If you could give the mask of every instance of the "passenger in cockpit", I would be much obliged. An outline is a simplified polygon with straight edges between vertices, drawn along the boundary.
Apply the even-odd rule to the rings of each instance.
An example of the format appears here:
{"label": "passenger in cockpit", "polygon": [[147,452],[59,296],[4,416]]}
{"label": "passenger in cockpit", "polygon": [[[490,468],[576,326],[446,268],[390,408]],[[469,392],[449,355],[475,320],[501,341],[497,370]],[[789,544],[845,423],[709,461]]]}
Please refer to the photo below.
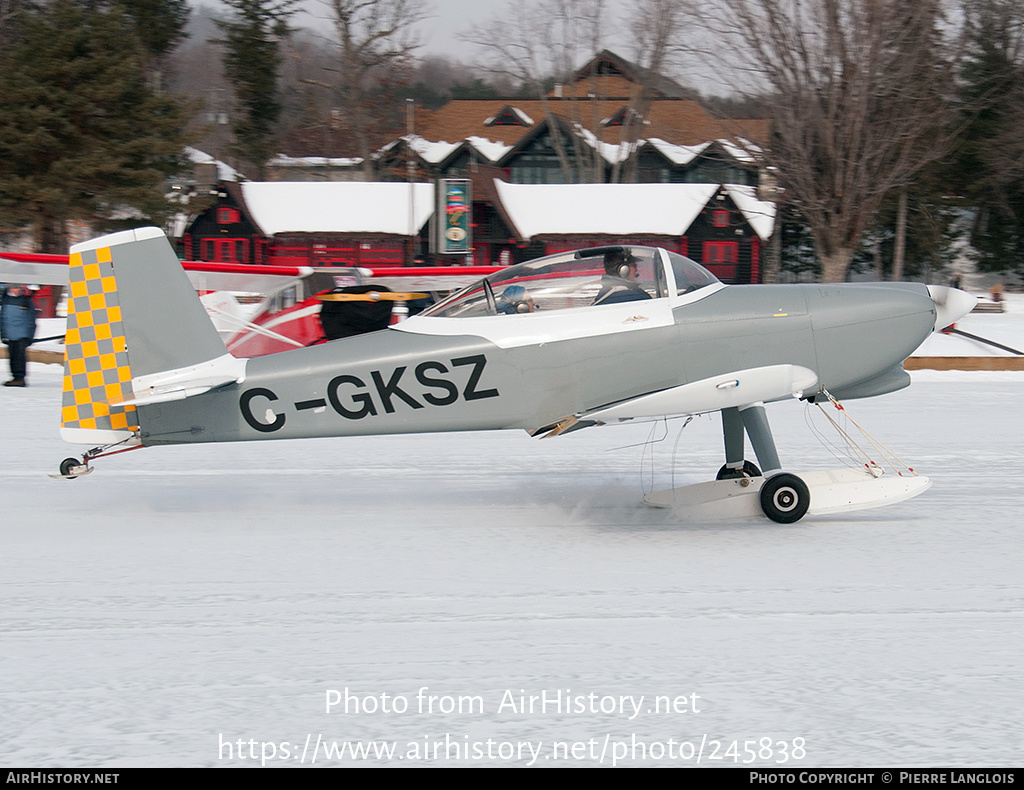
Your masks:
{"label": "passenger in cockpit", "polygon": [[504,289],[497,301],[497,313],[504,314],[529,313],[537,309],[535,303],[525,287],[518,285],[510,285]]}
{"label": "passenger in cockpit", "polygon": [[605,273],[601,279],[601,288],[593,304],[599,305],[651,299],[650,295],[639,285],[638,261],[627,248],[616,248],[605,253],[604,260]]}

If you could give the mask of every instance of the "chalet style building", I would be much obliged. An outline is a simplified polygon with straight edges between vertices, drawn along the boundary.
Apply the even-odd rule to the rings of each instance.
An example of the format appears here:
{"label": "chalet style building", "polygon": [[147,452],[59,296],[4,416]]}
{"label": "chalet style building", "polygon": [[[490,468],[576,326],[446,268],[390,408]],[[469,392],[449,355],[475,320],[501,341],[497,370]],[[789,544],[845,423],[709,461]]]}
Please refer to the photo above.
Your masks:
{"label": "chalet style building", "polygon": [[[704,109],[692,92],[664,76],[655,75],[607,50],[600,53],[576,72],[571,83],[554,87],[544,99],[455,100],[428,114],[411,137],[407,136],[379,151],[378,172],[406,178],[406,163],[411,154],[419,172],[430,177],[464,177],[475,163],[499,166],[511,183],[699,183],[712,181],[758,186],[756,151],[768,138],[768,121],[761,119],[717,119]],[[452,147],[441,156],[437,156],[440,144]]]}
{"label": "chalet style building", "polygon": [[433,187],[429,184],[405,184],[396,182],[255,182],[222,182],[216,192],[216,203],[192,219],[181,239],[179,252],[184,259],[260,265],[337,266],[393,266],[411,262],[420,235],[433,211]]}
{"label": "chalet style building", "polygon": [[[720,120],[710,115],[685,88],[662,76],[654,75],[605,50],[576,72],[572,83],[555,87],[543,100],[455,100],[417,120],[417,133],[394,140],[374,154],[378,182],[363,181],[363,160],[277,157],[268,166],[271,182],[220,183],[215,204],[191,220],[179,248],[185,259],[260,264],[376,266],[410,264],[419,259],[441,264],[510,264],[558,251],[619,242],[661,246],[684,254],[705,265],[725,282],[759,282],[762,249],[774,230],[774,203],[759,198],[758,144],[768,138],[767,120]],[[472,253],[454,258],[431,255],[430,242],[435,198],[433,182],[445,177],[470,180]]]}
{"label": "chalet style building", "polygon": [[[758,186],[757,148],[768,139],[768,121],[761,119],[721,119],[713,117],[686,88],[663,76],[655,75],[606,49],[577,71],[569,84],[555,86],[545,97],[533,99],[454,100],[434,111],[420,111],[415,134],[406,135],[383,146],[373,157],[377,180],[408,180],[410,160],[417,180],[468,176],[479,164],[502,168],[504,180],[514,183],[733,183]],[[363,160],[278,156],[268,164],[269,180],[359,180],[364,178]]]}
{"label": "chalet style building", "polygon": [[260,265],[332,266],[389,266],[410,264],[418,257],[445,264],[506,265],[564,250],[616,243],[629,243],[664,247],[698,260],[725,282],[758,282],[761,252],[773,229],[774,204],[759,200],[755,188],[741,185],[691,184],[513,184],[479,174],[472,181],[473,252],[468,256],[444,259],[428,255],[429,232],[435,212],[433,184],[390,182],[247,182],[222,184],[217,202],[194,219],[182,239],[180,252],[185,259]]}

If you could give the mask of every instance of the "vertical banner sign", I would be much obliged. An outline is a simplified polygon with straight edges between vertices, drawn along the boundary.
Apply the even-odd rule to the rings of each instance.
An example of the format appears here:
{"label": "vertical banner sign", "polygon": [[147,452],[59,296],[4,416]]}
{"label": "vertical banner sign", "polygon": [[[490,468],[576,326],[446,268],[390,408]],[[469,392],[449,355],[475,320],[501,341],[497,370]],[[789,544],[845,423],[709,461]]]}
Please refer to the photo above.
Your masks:
{"label": "vertical banner sign", "polygon": [[441,179],[438,183],[438,211],[434,214],[438,218],[436,250],[441,255],[469,254],[472,250],[471,225],[471,206],[470,183],[469,179]]}

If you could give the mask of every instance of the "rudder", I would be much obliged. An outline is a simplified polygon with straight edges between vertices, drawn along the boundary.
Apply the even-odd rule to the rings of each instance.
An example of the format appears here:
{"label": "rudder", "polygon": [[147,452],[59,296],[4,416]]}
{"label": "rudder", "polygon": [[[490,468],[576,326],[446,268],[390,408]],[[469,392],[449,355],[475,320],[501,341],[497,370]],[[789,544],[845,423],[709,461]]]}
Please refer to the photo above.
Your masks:
{"label": "rudder", "polygon": [[87,444],[111,444],[136,439],[141,428],[136,404],[141,402],[140,391],[153,392],[153,379],[167,378],[166,372],[190,374],[197,367],[208,367],[212,360],[231,359],[161,229],[150,227],[116,233],[71,247],[67,326],[65,349],[61,436],[68,442]]}

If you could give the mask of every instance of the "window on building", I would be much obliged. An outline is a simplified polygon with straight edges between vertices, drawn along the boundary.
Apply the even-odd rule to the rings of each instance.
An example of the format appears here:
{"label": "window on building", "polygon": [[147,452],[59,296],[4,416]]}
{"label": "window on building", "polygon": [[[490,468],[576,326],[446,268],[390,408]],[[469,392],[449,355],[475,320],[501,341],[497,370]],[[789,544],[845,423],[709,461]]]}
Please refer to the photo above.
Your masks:
{"label": "window on building", "polygon": [[726,282],[735,282],[738,273],[739,251],[739,243],[734,241],[708,241],[703,243],[703,265],[717,277]]}
{"label": "window on building", "polygon": [[704,265],[713,264],[737,264],[739,259],[739,243],[734,241],[709,241],[704,243],[703,256],[703,261]]}
{"label": "window on building", "polygon": [[720,209],[716,209],[712,211],[711,222],[712,226],[720,228],[729,227],[730,221],[730,213],[728,210]]}
{"label": "window on building", "polygon": [[249,239],[240,238],[228,239],[216,238],[212,239],[202,239],[201,244],[201,259],[207,261],[229,263],[249,263]]}
{"label": "window on building", "polygon": [[240,213],[237,209],[228,207],[218,207],[216,214],[216,220],[218,224],[232,224],[240,222]]}

